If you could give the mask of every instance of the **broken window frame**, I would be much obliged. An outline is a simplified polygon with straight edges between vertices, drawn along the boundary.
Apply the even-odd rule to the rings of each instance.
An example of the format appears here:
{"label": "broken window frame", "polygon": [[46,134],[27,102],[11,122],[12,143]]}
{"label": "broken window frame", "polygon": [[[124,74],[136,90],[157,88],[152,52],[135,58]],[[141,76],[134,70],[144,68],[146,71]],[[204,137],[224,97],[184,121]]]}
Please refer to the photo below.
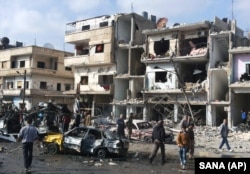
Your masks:
{"label": "broken window frame", "polygon": [[109,90],[110,89],[110,85],[113,84],[113,75],[99,75],[98,78],[98,84],[106,90]]}

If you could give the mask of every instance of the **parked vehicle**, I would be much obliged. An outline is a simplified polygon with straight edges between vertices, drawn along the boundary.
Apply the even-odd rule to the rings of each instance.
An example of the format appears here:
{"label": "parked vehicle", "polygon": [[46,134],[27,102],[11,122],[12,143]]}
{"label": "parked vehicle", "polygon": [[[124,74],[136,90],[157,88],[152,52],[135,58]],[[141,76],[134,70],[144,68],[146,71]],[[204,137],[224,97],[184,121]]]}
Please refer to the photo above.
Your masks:
{"label": "parked vehicle", "polygon": [[63,134],[61,133],[55,133],[45,136],[43,140],[43,144],[48,154],[54,154],[65,151],[70,150],[83,154],[87,154],[94,155],[100,158],[104,158],[111,154],[116,154],[120,156],[126,156],[129,148],[129,141],[125,139],[120,140],[115,137],[112,133],[107,130],[102,130],[97,128],[91,127],[77,127]]}
{"label": "parked vehicle", "polygon": [[[144,141],[149,143],[152,142],[152,138],[153,126],[150,122],[142,120],[136,119],[134,119],[133,122],[132,129],[132,133],[131,137],[132,139]],[[174,139],[174,136],[172,132],[170,131],[166,131],[166,135],[165,142],[168,143],[172,143]],[[114,127],[109,130],[113,132],[114,133],[116,133],[116,127]],[[125,132],[125,136],[129,137],[128,136],[128,130],[126,127]],[[124,122],[127,123],[127,120]]]}

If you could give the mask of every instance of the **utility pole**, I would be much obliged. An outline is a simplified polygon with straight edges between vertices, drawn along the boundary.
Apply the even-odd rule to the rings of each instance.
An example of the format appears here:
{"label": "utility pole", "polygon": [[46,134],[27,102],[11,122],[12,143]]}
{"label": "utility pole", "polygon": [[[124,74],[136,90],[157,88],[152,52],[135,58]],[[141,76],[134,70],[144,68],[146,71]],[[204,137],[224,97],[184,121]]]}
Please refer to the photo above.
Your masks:
{"label": "utility pole", "polygon": [[23,86],[22,99],[22,104],[20,104],[21,109],[24,111],[25,107],[25,100],[26,92],[25,94],[26,90],[26,70],[25,68],[24,73],[23,75],[18,71],[15,71],[21,76],[23,76]]}
{"label": "utility pole", "polygon": [[25,107],[25,97],[26,93],[25,95],[26,87],[26,68],[24,71],[24,78],[23,76],[24,81],[23,92],[23,110]]}

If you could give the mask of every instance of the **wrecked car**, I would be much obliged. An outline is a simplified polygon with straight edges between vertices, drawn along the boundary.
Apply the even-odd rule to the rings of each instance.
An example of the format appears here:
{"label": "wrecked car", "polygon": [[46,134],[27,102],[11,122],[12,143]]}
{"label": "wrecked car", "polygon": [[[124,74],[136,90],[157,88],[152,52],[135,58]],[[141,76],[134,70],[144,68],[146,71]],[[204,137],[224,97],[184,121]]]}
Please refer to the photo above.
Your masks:
{"label": "wrecked car", "polygon": [[85,155],[94,155],[100,158],[104,158],[111,154],[116,154],[120,156],[126,156],[129,148],[129,141],[125,139],[119,139],[115,137],[112,133],[107,130],[104,130],[92,127],[77,127],[63,134],[61,133],[55,133],[45,136],[43,140],[43,145],[46,150],[48,154],[54,154],[65,151],[69,150]]}
{"label": "wrecked car", "polygon": [[[131,138],[135,140],[145,141],[146,142],[150,143],[152,142],[152,138],[153,126],[150,122],[138,119],[133,119],[132,129],[132,133]],[[174,134],[170,131],[166,131],[166,135],[165,140],[166,143],[172,143],[174,139]],[[118,129],[114,127],[109,130],[113,132],[114,133],[116,133],[116,129]],[[125,130],[125,134],[128,138],[128,128],[126,128]],[[127,123],[127,120],[124,122]]]}

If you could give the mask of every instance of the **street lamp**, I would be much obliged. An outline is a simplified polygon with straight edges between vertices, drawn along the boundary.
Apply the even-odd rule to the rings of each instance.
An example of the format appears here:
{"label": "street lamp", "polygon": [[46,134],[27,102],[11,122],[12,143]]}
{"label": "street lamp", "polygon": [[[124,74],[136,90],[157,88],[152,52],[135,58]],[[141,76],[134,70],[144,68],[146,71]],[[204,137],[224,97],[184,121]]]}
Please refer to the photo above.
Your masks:
{"label": "street lamp", "polygon": [[[22,108],[24,111],[25,105],[25,97],[26,93],[25,95],[26,85],[26,69],[24,70],[23,79],[24,79],[23,90],[22,101],[23,99],[22,104]],[[15,71],[20,75],[22,75],[19,71]]]}

